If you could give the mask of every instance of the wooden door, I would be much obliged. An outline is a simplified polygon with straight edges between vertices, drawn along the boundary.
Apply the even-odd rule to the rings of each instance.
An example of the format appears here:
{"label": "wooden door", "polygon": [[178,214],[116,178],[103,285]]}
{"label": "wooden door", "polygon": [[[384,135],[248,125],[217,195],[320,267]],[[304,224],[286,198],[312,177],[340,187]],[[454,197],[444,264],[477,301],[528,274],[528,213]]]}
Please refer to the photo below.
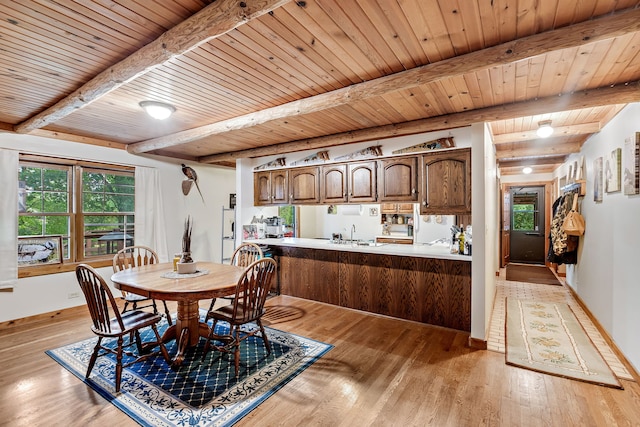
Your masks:
{"label": "wooden door", "polygon": [[347,202],[347,168],[346,164],[340,164],[338,165],[327,165],[321,167],[320,176],[320,197],[322,203],[337,204],[342,204]]}
{"label": "wooden door", "polygon": [[380,190],[379,201],[418,201],[417,174],[417,157],[409,157],[407,158],[385,159],[380,161],[381,166],[380,177]]}
{"label": "wooden door", "polygon": [[306,167],[293,169],[289,170],[289,184],[290,188],[289,199],[289,203],[294,204],[316,204],[320,202],[319,181],[319,168],[315,166],[313,167]]}
{"label": "wooden door", "polygon": [[453,150],[422,155],[422,192],[421,214],[471,214],[471,149]]}
{"label": "wooden door", "polygon": [[272,203],[270,181],[271,171],[263,171],[261,172],[256,172],[254,175],[254,205],[258,206],[261,205],[267,205]]}
{"label": "wooden door", "polygon": [[270,183],[271,191],[271,204],[287,204],[289,199],[288,194],[288,170],[278,170],[276,171],[271,171]]}
{"label": "wooden door", "polygon": [[357,203],[364,202],[375,202],[377,199],[377,182],[376,177],[377,165],[375,161],[371,161],[367,162],[356,162],[348,164],[348,186],[349,190],[348,201]]}

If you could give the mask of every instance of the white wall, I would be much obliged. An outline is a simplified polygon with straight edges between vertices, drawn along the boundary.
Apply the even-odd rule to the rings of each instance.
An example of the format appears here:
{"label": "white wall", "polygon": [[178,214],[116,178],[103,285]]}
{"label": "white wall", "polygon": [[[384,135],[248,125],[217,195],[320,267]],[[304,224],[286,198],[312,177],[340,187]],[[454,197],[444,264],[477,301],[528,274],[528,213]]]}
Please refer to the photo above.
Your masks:
{"label": "white wall", "polygon": [[[196,170],[205,201],[203,202],[194,188],[188,196],[182,195],[181,184],[184,177],[181,171],[180,162],[151,156],[134,156],[123,150],[75,143],[32,136],[0,133],[0,148],[12,149],[22,152],[128,165],[153,167],[159,169],[163,191],[168,250],[172,254],[181,251],[181,238],[185,217],[190,214],[194,220],[193,237],[193,253],[196,260],[220,261],[221,208],[223,204],[228,207],[229,193],[235,193],[235,171],[206,165],[190,164]],[[73,272],[19,279],[12,292],[0,292],[0,322],[29,316],[84,304],[84,298],[68,298],[70,293],[77,293],[79,289]],[[108,280],[112,273],[111,267],[99,269],[100,273]]]}
{"label": "white wall", "polygon": [[[577,265],[567,267],[567,282],[577,293],[636,369],[640,370],[640,335],[637,330],[640,323],[640,261],[638,245],[640,241],[640,195],[628,196],[621,192],[603,194],[603,200],[600,204],[593,201],[594,179],[594,160],[599,157],[607,158],[614,148],[623,148],[625,137],[635,137],[635,132],[640,132],[640,103],[629,105],[598,133],[587,140],[581,149],[580,156],[584,156],[586,173],[587,194],[581,201],[581,212],[586,222],[586,232],[580,240]],[[567,164],[579,159],[578,154],[568,159]]]}

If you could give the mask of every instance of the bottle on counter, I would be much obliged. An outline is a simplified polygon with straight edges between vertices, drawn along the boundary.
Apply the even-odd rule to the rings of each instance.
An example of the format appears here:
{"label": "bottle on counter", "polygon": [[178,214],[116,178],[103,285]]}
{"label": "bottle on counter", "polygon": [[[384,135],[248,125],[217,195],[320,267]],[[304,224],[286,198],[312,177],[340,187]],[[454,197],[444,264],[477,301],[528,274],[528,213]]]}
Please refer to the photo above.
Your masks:
{"label": "bottle on counter", "polygon": [[465,252],[465,230],[463,225],[461,224],[460,228],[460,232],[458,240],[459,244],[459,249],[458,253],[460,254],[464,254]]}

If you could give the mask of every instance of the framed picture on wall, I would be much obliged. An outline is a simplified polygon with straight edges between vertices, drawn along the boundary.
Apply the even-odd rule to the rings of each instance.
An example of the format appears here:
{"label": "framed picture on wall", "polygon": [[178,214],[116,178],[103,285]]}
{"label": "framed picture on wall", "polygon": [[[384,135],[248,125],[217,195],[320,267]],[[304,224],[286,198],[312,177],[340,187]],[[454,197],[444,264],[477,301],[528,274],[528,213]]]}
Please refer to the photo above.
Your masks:
{"label": "framed picture on wall", "polygon": [[49,237],[40,237],[18,238],[18,267],[27,266],[34,266],[54,264],[59,264],[63,262],[62,251],[62,236],[51,236]]}
{"label": "framed picture on wall", "polygon": [[605,162],[605,192],[609,193],[616,192],[620,191],[621,181],[621,150],[622,149],[618,148],[611,151]]}
{"label": "framed picture on wall", "polygon": [[623,155],[623,164],[622,171],[624,195],[632,195],[639,194],[640,190],[640,181],[639,177],[640,171],[640,132],[636,132],[635,137],[629,137],[625,139]]}
{"label": "framed picture on wall", "polygon": [[594,160],[594,201],[600,203],[598,202],[602,202],[603,196],[603,157],[599,157]]}

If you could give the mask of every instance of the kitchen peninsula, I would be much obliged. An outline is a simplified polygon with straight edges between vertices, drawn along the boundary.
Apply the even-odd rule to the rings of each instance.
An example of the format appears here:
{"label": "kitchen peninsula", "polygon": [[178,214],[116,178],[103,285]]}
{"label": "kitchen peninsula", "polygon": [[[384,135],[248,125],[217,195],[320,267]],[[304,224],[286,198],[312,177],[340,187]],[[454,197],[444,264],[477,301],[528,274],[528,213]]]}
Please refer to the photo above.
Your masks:
{"label": "kitchen peninsula", "polygon": [[262,239],[257,242],[270,246],[279,264],[279,287],[282,294],[294,296],[375,313],[466,331],[471,331],[471,257],[449,253],[449,245],[431,245],[375,244],[355,243],[339,244],[323,239],[284,238],[280,239]]}

